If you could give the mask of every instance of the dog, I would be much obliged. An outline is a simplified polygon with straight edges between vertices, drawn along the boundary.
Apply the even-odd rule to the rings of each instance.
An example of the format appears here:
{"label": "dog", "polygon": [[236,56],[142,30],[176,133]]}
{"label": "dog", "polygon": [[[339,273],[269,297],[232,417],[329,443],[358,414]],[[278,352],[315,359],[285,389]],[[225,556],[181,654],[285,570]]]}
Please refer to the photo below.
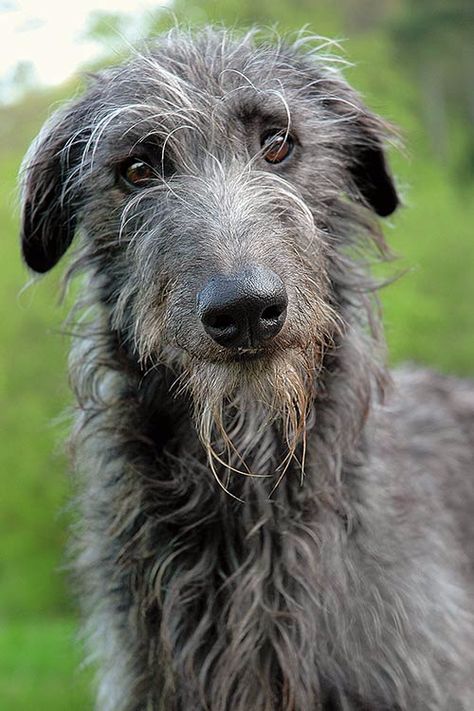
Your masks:
{"label": "dog", "polygon": [[255,31],[242,36],[211,27],[193,33],[176,29],[119,67],[106,69],[91,79],[86,92],[53,115],[30,150],[23,168],[22,254],[27,266],[37,274],[53,269],[79,231],[78,245],[65,279],[82,274],[82,291],[69,371],[78,406],[70,445],[77,477],[79,522],[75,534],[75,572],[91,647],[101,668],[96,708],[104,711],[467,711],[474,709],[474,469],[474,389],[471,383],[410,368],[389,374],[370,261],[389,254],[377,218],[390,216],[400,203],[384,150],[393,130],[363,104],[339,73],[337,61],[307,39],[268,43]]}

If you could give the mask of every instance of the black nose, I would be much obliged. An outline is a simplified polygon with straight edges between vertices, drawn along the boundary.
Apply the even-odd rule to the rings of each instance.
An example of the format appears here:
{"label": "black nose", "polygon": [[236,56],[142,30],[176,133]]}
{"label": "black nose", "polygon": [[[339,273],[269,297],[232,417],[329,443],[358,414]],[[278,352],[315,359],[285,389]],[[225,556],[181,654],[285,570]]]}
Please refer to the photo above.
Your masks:
{"label": "black nose", "polygon": [[252,267],[231,275],[211,278],[197,296],[197,309],[205,330],[210,337],[220,345],[228,347],[257,347],[277,335],[285,322],[288,300],[284,285],[280,277],[271,270],[261,267]]}

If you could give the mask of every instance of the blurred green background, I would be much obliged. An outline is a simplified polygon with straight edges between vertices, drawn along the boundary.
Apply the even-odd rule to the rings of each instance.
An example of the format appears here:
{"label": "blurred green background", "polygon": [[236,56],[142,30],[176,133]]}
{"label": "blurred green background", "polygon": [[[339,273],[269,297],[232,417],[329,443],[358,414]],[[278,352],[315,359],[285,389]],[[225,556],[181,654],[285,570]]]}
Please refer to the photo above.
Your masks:
{"label": "blurred green background", "polygon": [[[258,24],[286,31],[306,26],[310,32],[343,39],[343,54],[356,65],[345,72],[349,81],[362,92],[370,106],[399,126],[407,149],[391,156],[406,207],[385,227],[388,241],[400,258],[398,265],[408,269],[404,277],[381,293],[392,363],[408,360],[427,364],[447,372],[469,375],[474,373],[474,47],[474,6],[467,2],[420,0],[229,0],[219,2],[178,0],[170,6],[176,18],[194,26],[209,21],[235,26]],[[79,89],[81,79],[74,76],[67,85],[46,91],[36,91],[19,72],[18,81],[26,81],[23,100],[0,108],[0,223],[2,227],[1,251],[0,426],[0,711],[29,710],[91,709],[90,681],[93,672],[82,668],[75,607],[70,596],[63,564],[69,514],[67,508],[70,485],[61,445],[68,427],[63,414],[70,400],[66,374],[67,339],[59,331],[68,305],[58,306],[60,273],[54,272],[25,290],[28,276],[21,263],[17,245],[16,175],[26,148],[53,107]],[[113,61],[128,51],[121,40],[127,17],[96,13],[87,31],[104,46]],[[157,10],[143,18],[145,34],[152,36],[176,21],[169,10]]]}

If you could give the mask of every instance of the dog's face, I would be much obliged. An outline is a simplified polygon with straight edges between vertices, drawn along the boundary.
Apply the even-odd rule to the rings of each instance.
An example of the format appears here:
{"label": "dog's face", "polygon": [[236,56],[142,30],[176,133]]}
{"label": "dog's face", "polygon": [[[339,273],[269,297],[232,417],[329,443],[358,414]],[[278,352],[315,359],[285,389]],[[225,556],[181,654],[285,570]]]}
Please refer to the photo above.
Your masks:
{"label": "dog's face", "polygon": [[301,428],[324,352],[340,325],[336,256],[370,212],[385,216],[395,209],[398,199],[382,153],[383,125],[365,109],[355,93],[317,57],[308,56],[296,46],[255,46],[251,36],[238,41],[221,32],[210,31],[193,38],[178,33],[161,41],[151,53],[99,75],[83,97],[54,116],[41,133],[25,164],[22,244],[24,259],[32,270],[43,273],[55,265],[69,245],[78,226],[84,233],[80,259],[93,273],[102,301],[110,311],[110,324],[146,368],[160,361],[173,368],[194,398],[202,437],[209,440],[216,422],[223,435],[223,407],[237,397],[262,404],[267,412],[283,417],[294,440]]}

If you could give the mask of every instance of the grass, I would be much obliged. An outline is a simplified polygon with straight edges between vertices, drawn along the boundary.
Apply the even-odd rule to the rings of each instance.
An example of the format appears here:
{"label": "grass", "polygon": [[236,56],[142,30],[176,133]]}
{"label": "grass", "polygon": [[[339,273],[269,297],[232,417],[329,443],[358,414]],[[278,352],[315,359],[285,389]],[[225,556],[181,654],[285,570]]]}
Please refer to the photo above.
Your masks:
{"label": "grass", "polygon": [[461,194],[448,182],[442,168],[418,165],[409,194],[409,207],[404,208],[396,221],[396,227],[389,235],[389,241],[395,251],[405,255],[399,264],[409,270],[400,280],[382,292],[386,330],[392,363],[409,360],[434,367],[443,371],[465,375],[474,375],[474,316],[471,306],[474,301],[474,281],[471,276],[474,262],[474,242],[471,237],[474,220],[474,205],[465,203]]}
{"label": "grass", "polygon": [[91,691],[91,671],[80,667],[79,645],[75,640],[75,623],[71,618],[50,617],[33,617],[1,624],[2,631],[0,638],[0,711],[85,711],[92,708]]}

